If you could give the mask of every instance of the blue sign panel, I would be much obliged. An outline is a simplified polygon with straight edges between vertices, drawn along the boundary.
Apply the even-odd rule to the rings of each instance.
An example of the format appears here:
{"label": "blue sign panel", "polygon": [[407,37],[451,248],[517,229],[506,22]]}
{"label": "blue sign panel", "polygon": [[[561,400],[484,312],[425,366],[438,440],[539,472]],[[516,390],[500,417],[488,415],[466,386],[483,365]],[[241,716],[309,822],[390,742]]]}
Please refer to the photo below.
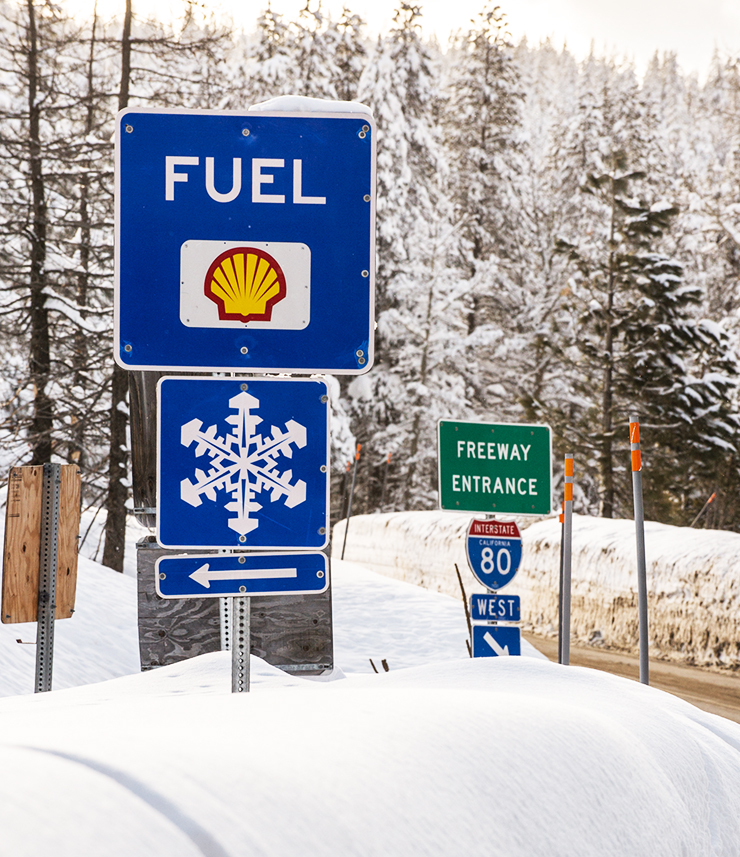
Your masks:
{"label": "blue sign panel", "polygon": [[329,467],[328,392],[325,382],[305,379],[271,379],[161,378],[158,387],[158,442],[157,541],[165,547],[190,548],[321,549],[327,544]]}
{"label": "blue sign panel", "polygon": [[471,608],[471,617],[473,621],[483,621],[492,620],[512,622],[520,622],[520,597],[516,595],[474,594],[470,598]]}
{"label": "blue sign panel", "polygon": [[510,582],[518,570],[521,561],[522,551],[521,535],[515,522],[501,522],[493,520],[473,520],[469,526],[466,541],[466,548],[469,566],[473,574],[482,585],[492,590],[498,590]]}
{"label": "blue sign panel", "polygon": [[286,595],[324,592],[328,586],[327,559],[324,553],[264,553],[163,557],[156,562],[156,589],[161,598],[194,598],[231,596]]}
{"label": "blue sign panel", "polygon": [[521,656],[521,638],[519,626],[488,625],[473,625],[473,657]]}
{"label": "blue sign panel", "polygon": [[119,113],[117,130],[115,359],[123,368],[261,372],[358,374],[370,370],[373,359],[374,298],[375,130],[371,116],[360,113],[283,113],[147,110],[138,108]]}

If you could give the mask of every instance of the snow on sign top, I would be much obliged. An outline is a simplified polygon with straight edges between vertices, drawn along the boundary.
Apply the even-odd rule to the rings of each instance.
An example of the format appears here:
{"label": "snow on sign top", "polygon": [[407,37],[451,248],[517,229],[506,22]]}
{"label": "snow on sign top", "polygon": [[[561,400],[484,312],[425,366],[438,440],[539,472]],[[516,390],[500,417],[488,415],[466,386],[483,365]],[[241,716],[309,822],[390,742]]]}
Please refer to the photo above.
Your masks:
{"label": "snow on sign top", "polygon": [[128,369],[358,374],[368,371],[373,363],[375,226],[375,125],[368,108],[351,102],[323,102],[293,98],[274,100],[246,112],[129,109],[119,113],[116,140],[116,252],[115,359]]}

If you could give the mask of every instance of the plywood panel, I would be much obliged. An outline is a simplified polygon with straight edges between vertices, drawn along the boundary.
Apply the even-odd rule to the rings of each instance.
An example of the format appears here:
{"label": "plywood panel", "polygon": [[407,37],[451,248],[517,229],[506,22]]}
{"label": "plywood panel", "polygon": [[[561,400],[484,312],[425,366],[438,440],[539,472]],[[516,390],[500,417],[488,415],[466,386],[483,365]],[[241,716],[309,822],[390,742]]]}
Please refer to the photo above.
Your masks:
{"label": "plywood panel", "polygon": [[3,568],[1,618],[3,623],[34,622],[37,617],[41,512],[43,480],[43,468],[39,466],[12,467],[9,474],[8,492],[3,560]]}
{"label": "plywood panel", "polygon": [[70,618],[74,612],[76,589],[80,516],[81,475],[77,465],[71,464],[61,466],[60,515],[59,536],[57,554],[57,581],[55,619]]}
{"label": "plywood panel", "polygon": [[[171,664],[208,652],[220,650],[221,644],[218,599],[160,599],[155,590],[155,564],[158,557],[182,554],[187,552],[161,548],[151,536],[138,541],[137,552],[139,634],[142,670]],[[251,598],[251,651],[269,663],[299,675],[318,675],[333,667],[333,650],[331,592],[331,587],[321,594]]]}
{"label": "plywood panel", "polygon": [[[24,466],[10,469],[3,562],[1,619],[3,623],[35,622],[37,618],[41,514],[43,483],[43,466]],[[78,538],[80,517],[80,472],[77,465],[62,465],[61,471],[59,537],[57,551],[57,581],[55,619],[70,618],[74,611],[77,569]]]}

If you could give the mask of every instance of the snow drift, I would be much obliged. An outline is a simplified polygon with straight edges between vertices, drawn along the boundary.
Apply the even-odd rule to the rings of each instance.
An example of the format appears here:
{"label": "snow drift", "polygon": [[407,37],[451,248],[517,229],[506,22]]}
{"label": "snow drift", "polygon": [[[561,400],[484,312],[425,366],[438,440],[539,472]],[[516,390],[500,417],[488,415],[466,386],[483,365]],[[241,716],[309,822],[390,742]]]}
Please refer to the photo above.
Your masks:
{"label": "snow drift", "polygon": [[[738,667],[740,660],[740,535],[728,532],[690,529],[646,522],[646,542],[651,656],[710,666]],[[638,638],[637,593],[634,523],[628,520],[612,520],[573,516],[572,631],[576,639],[636,652]],[[345,558],[366,563],[376,571],[460,598],[454,563],[458,565],[468,592],[483,591],[468,569],[465,553],[465,533],[472,515],[442,512],[414,512],[355,516],[350,521]],[[522,619],[534,632],[556,634],[560,539],[560,524],[553,518],[534,523],[523,531],[523,563],[509,590],[522,596]],[[346,522],[340,521],[334,529],[334,551],[341,550]]]}

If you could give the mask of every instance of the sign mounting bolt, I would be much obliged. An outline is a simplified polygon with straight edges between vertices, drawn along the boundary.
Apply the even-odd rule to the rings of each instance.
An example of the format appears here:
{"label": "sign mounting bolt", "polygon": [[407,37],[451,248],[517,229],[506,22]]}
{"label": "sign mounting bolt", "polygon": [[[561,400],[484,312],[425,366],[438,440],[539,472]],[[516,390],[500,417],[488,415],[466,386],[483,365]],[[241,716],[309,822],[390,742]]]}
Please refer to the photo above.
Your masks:
{"label": "sign mounting bolt", "polygon": [[369,275],[369,271],[367,270],[363,270],[361,273],[361,274],[363,278],[367,278]]}
{"label": "sign mounting bolt", "polygon": [[245,127],[242,131],[242,135],[247,138],[250,134],[250,129],[246,128]]}
{"label": "sign mounting bolt", "polygon": [[363,125],[362,127],[362,131],[367,133],[370,129],[368,125]]}
{"label": "sign mounting bolt", "polygon": [[130,134],[131,133],[134,131],[133,126],[126,124],[125,127],[125,132]]}
{"label": "sign mounting bolt", "polygon": [[243,391],[247,391],[248,389],[248,385],[247,383],[243,383],[240,385],[240,389]]}
{"label": "sign mounting bolt", "polygon": [[324,535],[326,532],[326,528],[324,527],[320,527],[322,528],[319,528],[318,532],[320,535]]}
{"label": "sign mounting bolt", "polygon": [[327,403],[328,401],[328,396],[326,395],[322,395],[320,399],[321,402],[323,403]]}
{"label": "sign mounting bolt", "polygon": [[242,585],[242,586],[239,587],[239,592],[243,593],[246,592],[246,587]]}
{"label": "sign mounting bolt", "polygon": [[356,352],[356,356],[359,357],[360,357],[364,356],[364,352],[362,349],[358,349]]}
{"label": "sign mounting bolt", "polygon": [[324,572],[320,570],[317,573],[317,577],[321,579],[322,578],[324,577]]}
{"label": "sign mounting bolt", "polygon": [[370,194],[365,194],[363,198],[365,202],[369,202],[371,201],[371,197]]}
{"label": "sign mounting bolt", "polygon": [[166,579],[166,574],[164,573],[160,573],[159,575],[159,579],[162,580]]}
{"label": "sign mounting bolt", "polygon": [[126,352],[131,352],[132,350],[132,348],[131,344],[127,344],[123,347]]}
{"label": "sign mounting bolt", "polygon": [[327,469],[326,465],[321,465],[320,470],[323,474],[324,473],[328,470]]}
{"label": "sign mounting bolt", "polygon": [[247,561],[246,560],[244,556],[240,556],[238,560],[239,564],[243,564]]}
{"label": "sign mounting bolt", "polygon": [[248,353],[248,349],[246,346],[242,346],[240,350],[241,354],[245,355]]}
{"label": "sign mounting bolt", "polygon": [[239,542],[242,543],[246,542],[246,535],[240,535],[239,538]]}

